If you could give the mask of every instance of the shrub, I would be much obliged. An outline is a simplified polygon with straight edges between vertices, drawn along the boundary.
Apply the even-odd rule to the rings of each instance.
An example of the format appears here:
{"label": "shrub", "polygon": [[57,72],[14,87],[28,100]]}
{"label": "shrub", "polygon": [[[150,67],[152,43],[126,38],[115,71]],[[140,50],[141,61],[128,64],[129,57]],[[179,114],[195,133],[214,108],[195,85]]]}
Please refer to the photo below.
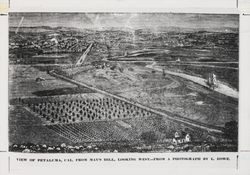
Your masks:
{"label": "shrub", "polygon": [[145,132],[141,134],[141,138],[144,142],[148,144],[153,143],[155,143],[157,141],[157,137],[153,131],[147,131],[149,132]]}
{"label": "shrub", "polygon": [[229,139],[233,141],[237,141],[238,139],[238,122],[236,121],[232,121],[225,123],[224,132],[224,134],[225,138]]}

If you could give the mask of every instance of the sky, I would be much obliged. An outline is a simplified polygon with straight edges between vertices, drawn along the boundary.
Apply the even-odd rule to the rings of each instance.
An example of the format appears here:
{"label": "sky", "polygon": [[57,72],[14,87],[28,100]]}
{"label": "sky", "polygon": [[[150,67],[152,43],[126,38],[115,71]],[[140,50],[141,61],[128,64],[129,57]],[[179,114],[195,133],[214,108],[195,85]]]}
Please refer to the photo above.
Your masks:
{"label": "sky", "polygon": [[239,16],[236,14],[213,14],[175,13],[41,13],[36,12],[32,13],[10,13],[9,18],[9,27],[17,27],[23,16],[24,17],[21,26],[24,27],[39,26],[62,27],[72,27],[82,29],[95,29],[118,28],[140,29],[145,28],[150,28],[156,30],[159,28],[166,27],[191,28],[189,29],[218,29],[223,30],[227,28],[238,28],[239,24]]}

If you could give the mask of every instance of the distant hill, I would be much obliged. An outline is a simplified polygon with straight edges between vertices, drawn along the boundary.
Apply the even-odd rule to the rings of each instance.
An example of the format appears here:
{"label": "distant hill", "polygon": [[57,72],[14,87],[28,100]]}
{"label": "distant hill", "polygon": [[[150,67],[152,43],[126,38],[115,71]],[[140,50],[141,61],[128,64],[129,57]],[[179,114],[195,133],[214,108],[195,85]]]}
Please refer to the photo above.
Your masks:
{"label": "distant hill", "polygon": [[[38,32],[50,32],[55,30],[57,29],[47,26],[41,26],[37,27],[21,27],[19,28],[19,32],[29,33],[29,32],[33,33]],[[9,31],[12,32],[16,31],[17,27],[9,27]]]}
{"label": "distant hill", "polygon": [[[211,32],[230,33],[238,33],[240,29],[236,28],[196,28],[198,29],[190,28],[183,28],[171,26],[167,27],[158,27],[153,30],[151,28],[133,29],[125,27],[123,28],[113,28],[115,27],[109,28],[103,28],[99,29],[91,28],[81,29],[73,27],[59,27],[41,26],[37,26],[35,27],[20,27],[19,30],[21,32],[46,32],[58,30],[63,31],[69,31],[69,30],[73,31],[77,31],[81,32],[85,31],[96,31],[94,30],[101,31],[125,31],[146,32],[150,32],[154,33],[161,32],[159,33],[172,32],[178,33],[197,32],[203,33],[206,32]],[[15,31],[17,27],[10,26],[9,29],[11,31]]]}

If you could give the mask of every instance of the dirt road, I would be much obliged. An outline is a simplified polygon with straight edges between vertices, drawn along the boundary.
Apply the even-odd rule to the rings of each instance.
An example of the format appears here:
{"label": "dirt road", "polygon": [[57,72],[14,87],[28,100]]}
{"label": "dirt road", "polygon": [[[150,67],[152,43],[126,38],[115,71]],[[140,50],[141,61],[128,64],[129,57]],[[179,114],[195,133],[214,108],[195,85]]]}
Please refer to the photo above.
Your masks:
{"label": "dirt road", "polygon": [[[165,73],[172,75],[178,76],[189,80],[201,85],[209,88],[209,87],[206,82],[206,80],[202,78],[189,75],[183,73],[179,73],[171,71],[165,70]],[[225,95],[238,99],[238,91],[229,87],[226,85],[220,82],[218,82],[218,87],[213,90],[215,91]],[[156,66],[154,62],[153,64],[145,66],[148,68],[154,69],[154,70],[158,71],[162,71],[162,68],[160,66]]]}

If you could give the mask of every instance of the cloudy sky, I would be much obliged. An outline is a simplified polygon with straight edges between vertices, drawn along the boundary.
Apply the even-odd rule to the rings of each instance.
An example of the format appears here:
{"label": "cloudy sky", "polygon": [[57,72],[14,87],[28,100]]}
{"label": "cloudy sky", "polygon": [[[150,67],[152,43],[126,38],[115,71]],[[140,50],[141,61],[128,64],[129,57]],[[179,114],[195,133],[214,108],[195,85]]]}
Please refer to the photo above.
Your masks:
{"label": "cloudy sky", "polygon": [[170,13],[39,13],[10,13],[9,18],[9,25],[12,27],[17,27],[20,21],[24,16],[21,26],[33,26],[70,27],[80,28],[81,29],[86,28],[101,29],[113,27],[126,28],[134,29],[143,28],[149,28],[156,29],[160,27],[175,27],[195,29],[218,29],[222,30],[228,28],[238,28],[239,22],[239,16],[234,14],[235,15],[226,14],[228,15],[214,14],[192,14]]}

